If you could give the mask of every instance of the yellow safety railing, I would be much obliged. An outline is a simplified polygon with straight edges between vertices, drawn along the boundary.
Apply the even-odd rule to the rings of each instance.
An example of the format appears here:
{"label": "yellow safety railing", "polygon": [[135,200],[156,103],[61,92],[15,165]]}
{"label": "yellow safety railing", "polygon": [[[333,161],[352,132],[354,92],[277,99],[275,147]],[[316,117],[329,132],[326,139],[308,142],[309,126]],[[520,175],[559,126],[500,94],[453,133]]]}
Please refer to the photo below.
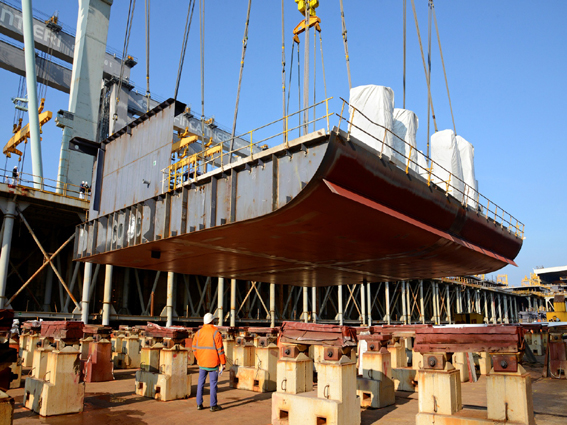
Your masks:
{"label": "yellow safety railing", "polygon": [[[405,172],[409,174],[411,165],[416,168],[421,176],[426,177],[428,185],[434,184],[441,189],[445,191],[446,195],[460,193],[463,205],[476,206],[478,213],[484,215],[487,219],[499,224],[501,228],[506,227],[509,232],[520,238],[524,236],[525,225],[509,213],[481,194],[474,188],[469,185],[459,177],[454,175],[448,170],[419,151],[388,128],[371,120],[362,112],[341,98],[343,102],[340,115],[336,114],[339,119],[338,126],[339,130],[343,121],[348,122],[347,137],[350,137],[353,127],[379,142],[381,147],[378,157],[382,158],[388,133],[390,134],[409,148],[409,155],[399,151],[393,146],[386,147],[405,159]],[[353,123],[354,114],[358,114],[370,123],[385,130],[382,140]],[[435,173],[433,169],[447,172],[448,178],[444,179]],[[345,106],[349,107],[350,118],[344,118]],[[420,154],[426,166],[420,165],[417,159]],[[410,157],[414,150],[416,154],[415,160]]]}
{"label": "yellow safety railing", "polygon": [[12,170],[8,170],[0,169],[1,176],[0,178],[0,182],[15,188],[18,187],[28,190],[34,190],[65,197],[67,198],[80,199],[87,201],[90,199],[90,188],[83,191],[80,186],[44,177],[37,176],[29,173],[21,172],[18,173],[18,177],[13,177]]}
{"label": "yellow safety railing", "polygon": [[[226,141],[205,147],[202,151],[186,157],[174,163],[162,170],[164,176],[162,191],[173,190],[187,181],[194,181],[199,176],[215,169],[223,167],[234,161],[236,156],[244,157],[248,156],[253,158],[258,149],[263,150],[262,144],[277,137],[282,137],[285,144],[288,145],[290,133],[325,119],[327,134],[330,130],[330,122],[329,117],[333,115],[329,110],[329,101],[333,98],[328,98],[317,103],[247,132]],[[301,122],[296,126],[289,128],[289,119],[308,110],[314,110],[313,119],[308,122]],[[247,144],[231,150],[226,149],[226,144],[230,145],[231,140],[248,140]],[[315,116],[316,107],[325,103],[325,114],[319,117]],[[270,133],[270,128],[283,122],[284,129],[274,134]],[[257,140],[255,136],[261,131],[267,131],[268,135]]]}

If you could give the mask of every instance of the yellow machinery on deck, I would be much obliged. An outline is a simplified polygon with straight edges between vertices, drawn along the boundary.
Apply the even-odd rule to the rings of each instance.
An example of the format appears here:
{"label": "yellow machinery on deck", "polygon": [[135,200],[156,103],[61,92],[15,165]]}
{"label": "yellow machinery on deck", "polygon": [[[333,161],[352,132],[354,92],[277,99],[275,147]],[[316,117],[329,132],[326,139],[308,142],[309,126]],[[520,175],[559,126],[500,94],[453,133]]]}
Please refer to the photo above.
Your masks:
{"label": "yellow machinery on deck", "polygon": [[565,302],[565,295],[555,295],[553,301],[554,307],[554,311],[547,312],[547,322],[567,322],[567,310]]}

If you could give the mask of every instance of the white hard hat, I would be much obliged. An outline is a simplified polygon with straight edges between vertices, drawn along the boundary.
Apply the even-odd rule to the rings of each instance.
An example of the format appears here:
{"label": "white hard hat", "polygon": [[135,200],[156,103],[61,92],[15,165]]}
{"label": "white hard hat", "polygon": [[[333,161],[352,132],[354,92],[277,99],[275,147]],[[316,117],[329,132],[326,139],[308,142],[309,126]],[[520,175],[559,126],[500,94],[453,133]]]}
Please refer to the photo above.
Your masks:
{"label": "white hard hat", "polygon": [[204,324],[209,324],[214,320],[214,316],[210,313],[206,313],[203,319]]}

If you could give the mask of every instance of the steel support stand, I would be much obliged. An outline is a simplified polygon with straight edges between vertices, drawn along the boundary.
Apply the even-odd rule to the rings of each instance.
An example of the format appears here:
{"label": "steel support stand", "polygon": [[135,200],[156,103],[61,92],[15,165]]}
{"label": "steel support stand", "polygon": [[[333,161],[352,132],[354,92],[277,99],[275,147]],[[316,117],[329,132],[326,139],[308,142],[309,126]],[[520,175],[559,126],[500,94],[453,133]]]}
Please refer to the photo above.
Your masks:
{"label": "steel support stand", "polygon": [[236,324],[236,279],[231,279],[231,295],[230,326],[235,328]]}
{"label": "steel support stand", "polygon": [[450,325],[452,322],[451,306],[450,301],[450,292],[449,285],[446,285],[446,302],[447,320]]}
{"label": "steel support stand", "polygon": [[168,272],[167,281],[167,288],[166,311],[166,327],[171,327],[173,324],[173,298],[174,296],[173,291],[175,276],[174,272]]}
{"label": "steel support stand", "polygon": [[270,327],[274,328],[275,326],[275,306],[276,302],[275,301],[276,297],[275,292],[276,292],[275,285],[276,284],[272,283],[270,285]]}
{"label": "steel support stand", "polygon": [[439,302],[439,282],[435,282],[435,309],[437,312],[437,316],[435,319],[435,323],[439,325],[441,324],[441,306]]}
{"label": "steel support stand", "polygon": [[498,323],[502,324],[503,323],[502,308],[502,303],[501,294],[499,293],[497,294],[498,302]]}
{"label": "steel support stand", "polygon": [[372,305],[371,290],[371,286],[369,282],[366,284],[367,288],[367,315],[368,319],[367,322],[368,326],[372,326]]}
{"label": "steel support stand", "polygon": [[92,272],[92,263],[86,262],[84,270],[83,287],[82,295],[81,308],[81,319],[84,324],[88,324],[89,312],[89,298],[91,282]]}
{"label": "steel support stand", "polygon": [[406,281],[406,299],[407,319],[407,324],[411,324],[411,320],[412,312],[410,294],[411,296],[411,285],[410,281]]}
{"label": "steel support stand", "polygon": [[483,291],[484,299],[484,314],[485,318],[484,321],[485,323],[489,323],[488,303],[487,300],[487,292],[485,291]]}
{"label": "steel support stand", "polygon": [[365,285],[363,282],[361,288],[360,292],[361,312],[361,316],[360,321],[361,319],[361,324],[363,327],[366,323],[366,298],[365,293],[366,295]]}
{"label": "steel support stand", "polygon": [[509,324],[510,323],[508,311],[508,300],[506,295],[503,295],[504,305],[504,322],[505,324]]}
{"label": "steel support stand", "polygon": [[406,282],[402,281],[401,295],[402,311],[402,322],[403,324],[407,324],[407,317],[406,296]]}
{"label": "steel support stand", "polygon": [[217,304],[217,308],[218,314],[217,313],[218,320],[218,324],[219,326],[223,326],[224,313],[224,285],[225,281],[223,277],[219,278],[218,279]]}
{"label": "steel support stand", "polygon": [[45,284],[44,294],[43,309],[44,312],[50,312],[51,310],[52,289],[53,285],[53,275],[54,277],[53,271],[50,267],[46,272],[47,274]]}
{"label": "steel support stand", "polygon": [[[16,206],[15,200],[9,199],[7,203],[6,209],[4,212],[4,218],[2,242],[2,249],[0,255],[0,308],[5,308],[7,300],[6,296],[7,280],[9,265],[11,247],[13,228]],[[30,8],[30,15],[31,13],[31,6]]]}
{"label": "steel support stand", "polygon": [[344,324],[343,301],[343,286],[339,284],[338,289],[338,315],[339,325],[343,325]]}
{"label": "steel support stand", "polygon": [[105,272],[104,295],[103,301],[102,322],[102,326],[110,326],[110,317],[112,290],[112,278],[113,266],[108,264],[105,267]]}
{"label": "steel support stand", "polygon": [[491,304],[492,322],[493,324],[497,324],[496,311],[494,296],[494,293],[492,292],[490,293],[491,297]]}
{"label": "steel support stand", "polygon": [[308,289],[309,288],[305,287],[303,289],[303,311],[302,315],[303,317],[303,321],[308,324]]}
{"label": "steel support stand", "polygon": [[389,282],[385,282],[385,291],[386,311],[386,321],[389,326],[391,323],[390,301],[390,299]]}
{"label": "steel support stand", "polygon": [[317,289],[316,287],[312,287],[312,321],[313,323],[317,323]]}
{"label": "steel support stand", "polygon": [[423,284],[423,280],[419,280],[419,287],[420,307],[420,320],[422,324],[425,324],[425,320],[424,301]]}

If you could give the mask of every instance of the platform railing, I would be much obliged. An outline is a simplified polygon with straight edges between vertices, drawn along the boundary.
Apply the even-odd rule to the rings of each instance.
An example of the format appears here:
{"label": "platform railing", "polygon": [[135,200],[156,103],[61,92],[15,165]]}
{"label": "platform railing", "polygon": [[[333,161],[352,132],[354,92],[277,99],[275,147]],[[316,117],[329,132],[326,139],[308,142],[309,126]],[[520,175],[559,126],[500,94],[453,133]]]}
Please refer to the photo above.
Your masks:
{"label": "platform railing", "polygon": [[[505,228],[511,233],[520,238],[524,236],[525,225],[505,210],[470,186],[463,180],[418,150],[385,126],[374,122],[359,110],[342,98],[341,114],[336,114],[339,119],[338,126],[339,130],[344,121],[347,125],[347,137],[350,137],[353,127],[377,141],[381,147],[379,157],[383,156],[384,148],[389,149],[401,156],[405,161],[404,167],[407,175],[410,171],[410,167],[418,168],[418,173],[427,180],[428,186],[434,185],[444,191],[447,196],[452,192],[460,193],[462,197],[461,204],[468,207],[474,206],[478,213],[484,215],[486,219],[499,224],[501,228]],[[381,140],[377,135],[368,132],[353,123],[355,114],[358,114],[370,123],[384,130]],[[409,155],[399,151],[394,146],[390,146],[385,142],[389,133],[408,147]],[[441,177],[433,170],[441,170],[447,173],[448,178]],[[417,159],[420,154],[428,167],[421,165]],[[412,150],[416,150],[416,159],[411,158]],[[350,117],[344,118],[346,106]],[[458,187],[454,182],[459,181],[463,187]]]}
{"label": "platform railing", "polygon": [[[215,144],[203,143],[203,150],[199,152],[181,159],[162,170],[164,177],[162,181],[162,192],[175,189],[187,182],[196,181],[202,175],[219,168],[223,168],[238,160],[236,154],[240,156],[247,156],[253,159],[256,154],[254,150],[259,147],[263,150],[267,149],[266,143],[282,136],[284,144],[288,145],[291,132],[299,131],[324,120],[326,121],[326,132],[330,132],[330,118],[334,114],[329,112],[329,101],[333,98],[328,98],[319,102],[249,131],[223,142]],[[313,111],[313,118],[307,122],[298,122],[298,125],[290,127],[290,120],[306,111]],[[249,144],[230,150],[226,150],[225,145],[235,139],[247,140]],[[316,107],[325,104],[325,114],[316,117]],[[273,131],[277,124],[282,127],[281,131]]]}
{"label": "platform railing", "polygon": [[22,172],[18,172],[18,177],[13,177],[12,170],[7,170],[0,168],[0,181],[12,187],[20,187],[29,190],[38,190],[42,192],[74,199],[89,200],[90,198],[90,190],[86,188],[84,193],[79,186],[44,177],[37,176],[29,173]]}

